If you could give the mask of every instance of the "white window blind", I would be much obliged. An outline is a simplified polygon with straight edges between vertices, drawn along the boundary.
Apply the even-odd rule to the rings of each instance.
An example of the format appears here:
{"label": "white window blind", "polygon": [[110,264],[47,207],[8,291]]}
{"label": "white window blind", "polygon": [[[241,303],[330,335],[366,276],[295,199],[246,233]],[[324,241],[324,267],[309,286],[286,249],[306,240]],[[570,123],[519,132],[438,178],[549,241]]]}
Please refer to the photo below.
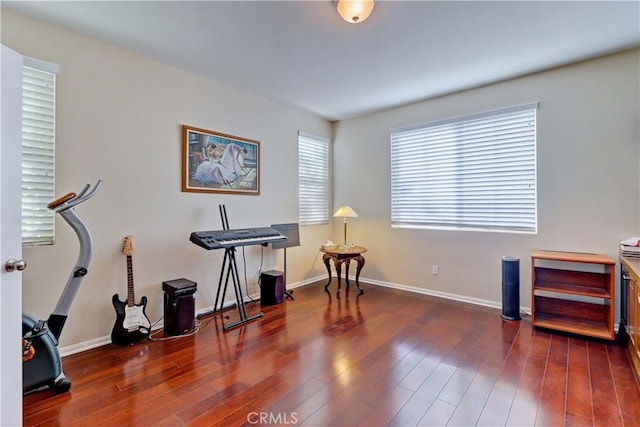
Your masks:
{"label": "white window blind", "polygon": [[40,61],[26,58],[23,70],[22,162],[22,242],[27,245],[54,244],[54,213],[46,207],[55,197],[54,179],[55,172],[55,89],[57,66]]}
{"label": "white window blind", "polygon": [[328,173],[329,149],[329,143],[328,139],[304,133],[299,131],[299,225],[324,224],[328,223],[329,207],[328,199],[329,195],[329,177]]}
{"label": "white window blind", "polygon": [[391,135],[391,204],[392,226],[401,227],[466,229],[520,232],[537,232],[536,189],[536,113],[539,106],[535,103],[491,112],[392,130]]}

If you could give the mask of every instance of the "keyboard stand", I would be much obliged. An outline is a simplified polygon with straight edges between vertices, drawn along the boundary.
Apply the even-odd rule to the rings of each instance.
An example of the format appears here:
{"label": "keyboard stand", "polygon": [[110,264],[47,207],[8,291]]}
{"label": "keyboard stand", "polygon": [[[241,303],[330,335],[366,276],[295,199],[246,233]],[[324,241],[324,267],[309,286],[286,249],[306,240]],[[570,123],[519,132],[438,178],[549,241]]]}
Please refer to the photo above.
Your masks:
{"label": "keyboard stand", "polygon": [[[225,309],[223,306],[225,298],[230,274],[232,279],[236,300],[236,304],[240,319],[230,324],[223,324],[223,330],[225,331],[244,324],[261,317],[265,314],[261,312],[251,317],[247,317],[242,289],[235,256],[235,247],[226,247],[221,271],[216,298],[213,310],[198,315],[199,319],[206,316],[221,312]],[[228,230],[228,222],[226,216],[226,210],[222,204],[220,207],[223,225]],[[222,298],[219,297],[222,290]],[[225,267],[226,269],[226,278],[225,275]],[[223,277],[224,279],[224,287],[223,284]]]}
{"label": "keyboard stand", "polygon": [[[213,310],[198,315],[199,319],[206,316],[221,312],[225,310],[223,306],[229,281],[229,276],[231,275],[236,298],[236,304],[240,319],[230,324],[223,324],[223,330],[226,331],[264,316],[262,312],[250,317],[247,316],[244,301],[235,255],[235,247],[230,247],[225,249],[225,255],[219,281],[218,289]],[[225,278],[225,265],[227,268]],[[222,299],[220,296],[222,290]],[[224,279],[224,287],[223,284],[223,277]]]}

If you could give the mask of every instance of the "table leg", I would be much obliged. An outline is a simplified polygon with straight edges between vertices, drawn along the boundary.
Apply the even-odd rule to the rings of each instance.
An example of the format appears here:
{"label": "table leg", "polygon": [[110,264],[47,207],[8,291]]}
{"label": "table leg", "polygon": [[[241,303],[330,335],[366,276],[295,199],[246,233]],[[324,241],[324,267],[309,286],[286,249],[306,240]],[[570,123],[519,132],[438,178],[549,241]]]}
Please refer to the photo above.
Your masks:
{"label": "table leg", "polygon": [[323,256],[323,261],[326,267],[328,274],[328,281],[324,288],[326,292],[327,290],[327,289],[331,283],[332,279],[331,275],[331,271],[330,262],[331,258],[329,255],[325,254]]}
{"label": "table leg", "polygon": [[356,280],[356,284],[361,294],[364,292],[359,283],[359,276],[362,269],[365,263],[365,259],[362,255],[358,255],[356,258],[357,263]]}
{"label": "table leg", "polygon": [[338,286],[337,289],[337,294],[335,294],[339,297],[340,296],[341,284],[341,277],[342,263],[343,261],[339,259],[334,259],[335,268],[336,268]]}
{"label": "table leg", "polygon": [[345,277],[346,289],[349,289],[349,272],[350,258],[348,258],[344,261],[346,265],[345,272]]}

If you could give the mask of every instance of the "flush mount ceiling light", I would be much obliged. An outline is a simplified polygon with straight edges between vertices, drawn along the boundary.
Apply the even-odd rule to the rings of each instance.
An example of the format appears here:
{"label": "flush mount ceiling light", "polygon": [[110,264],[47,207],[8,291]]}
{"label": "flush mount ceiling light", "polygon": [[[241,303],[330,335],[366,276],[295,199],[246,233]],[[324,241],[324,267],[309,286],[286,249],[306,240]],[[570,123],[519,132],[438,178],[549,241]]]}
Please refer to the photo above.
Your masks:
{"label": "flush mount ceiling light", "polygon": [[367,19],[371,13],[374,7],[374,0],[336,0],[336,6],[338,12],[344,20],[350,23],[360,23]]}

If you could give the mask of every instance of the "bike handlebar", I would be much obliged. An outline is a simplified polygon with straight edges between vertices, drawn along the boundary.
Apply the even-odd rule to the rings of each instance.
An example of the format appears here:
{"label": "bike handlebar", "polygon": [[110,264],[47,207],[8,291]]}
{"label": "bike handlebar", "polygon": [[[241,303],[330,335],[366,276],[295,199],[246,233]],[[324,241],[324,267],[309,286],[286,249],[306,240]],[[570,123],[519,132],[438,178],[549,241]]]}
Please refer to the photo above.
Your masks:
{"label": "bike handlebar", "polygon": [[91,185],[87,183],[84,187],[78,194],[71,192],[49,203],[48,208],[53,210],[57,213],[73,207],[89,199],[95,195],[101,187],[103,183],[103,180],[98,180],[90,192]]}
{"label": "bike handlebar", "polygon": [[52,210],[75,197],[76,197],[76,193],[72,192],[69,193],[51,202],[47,205],[47,208]]}

